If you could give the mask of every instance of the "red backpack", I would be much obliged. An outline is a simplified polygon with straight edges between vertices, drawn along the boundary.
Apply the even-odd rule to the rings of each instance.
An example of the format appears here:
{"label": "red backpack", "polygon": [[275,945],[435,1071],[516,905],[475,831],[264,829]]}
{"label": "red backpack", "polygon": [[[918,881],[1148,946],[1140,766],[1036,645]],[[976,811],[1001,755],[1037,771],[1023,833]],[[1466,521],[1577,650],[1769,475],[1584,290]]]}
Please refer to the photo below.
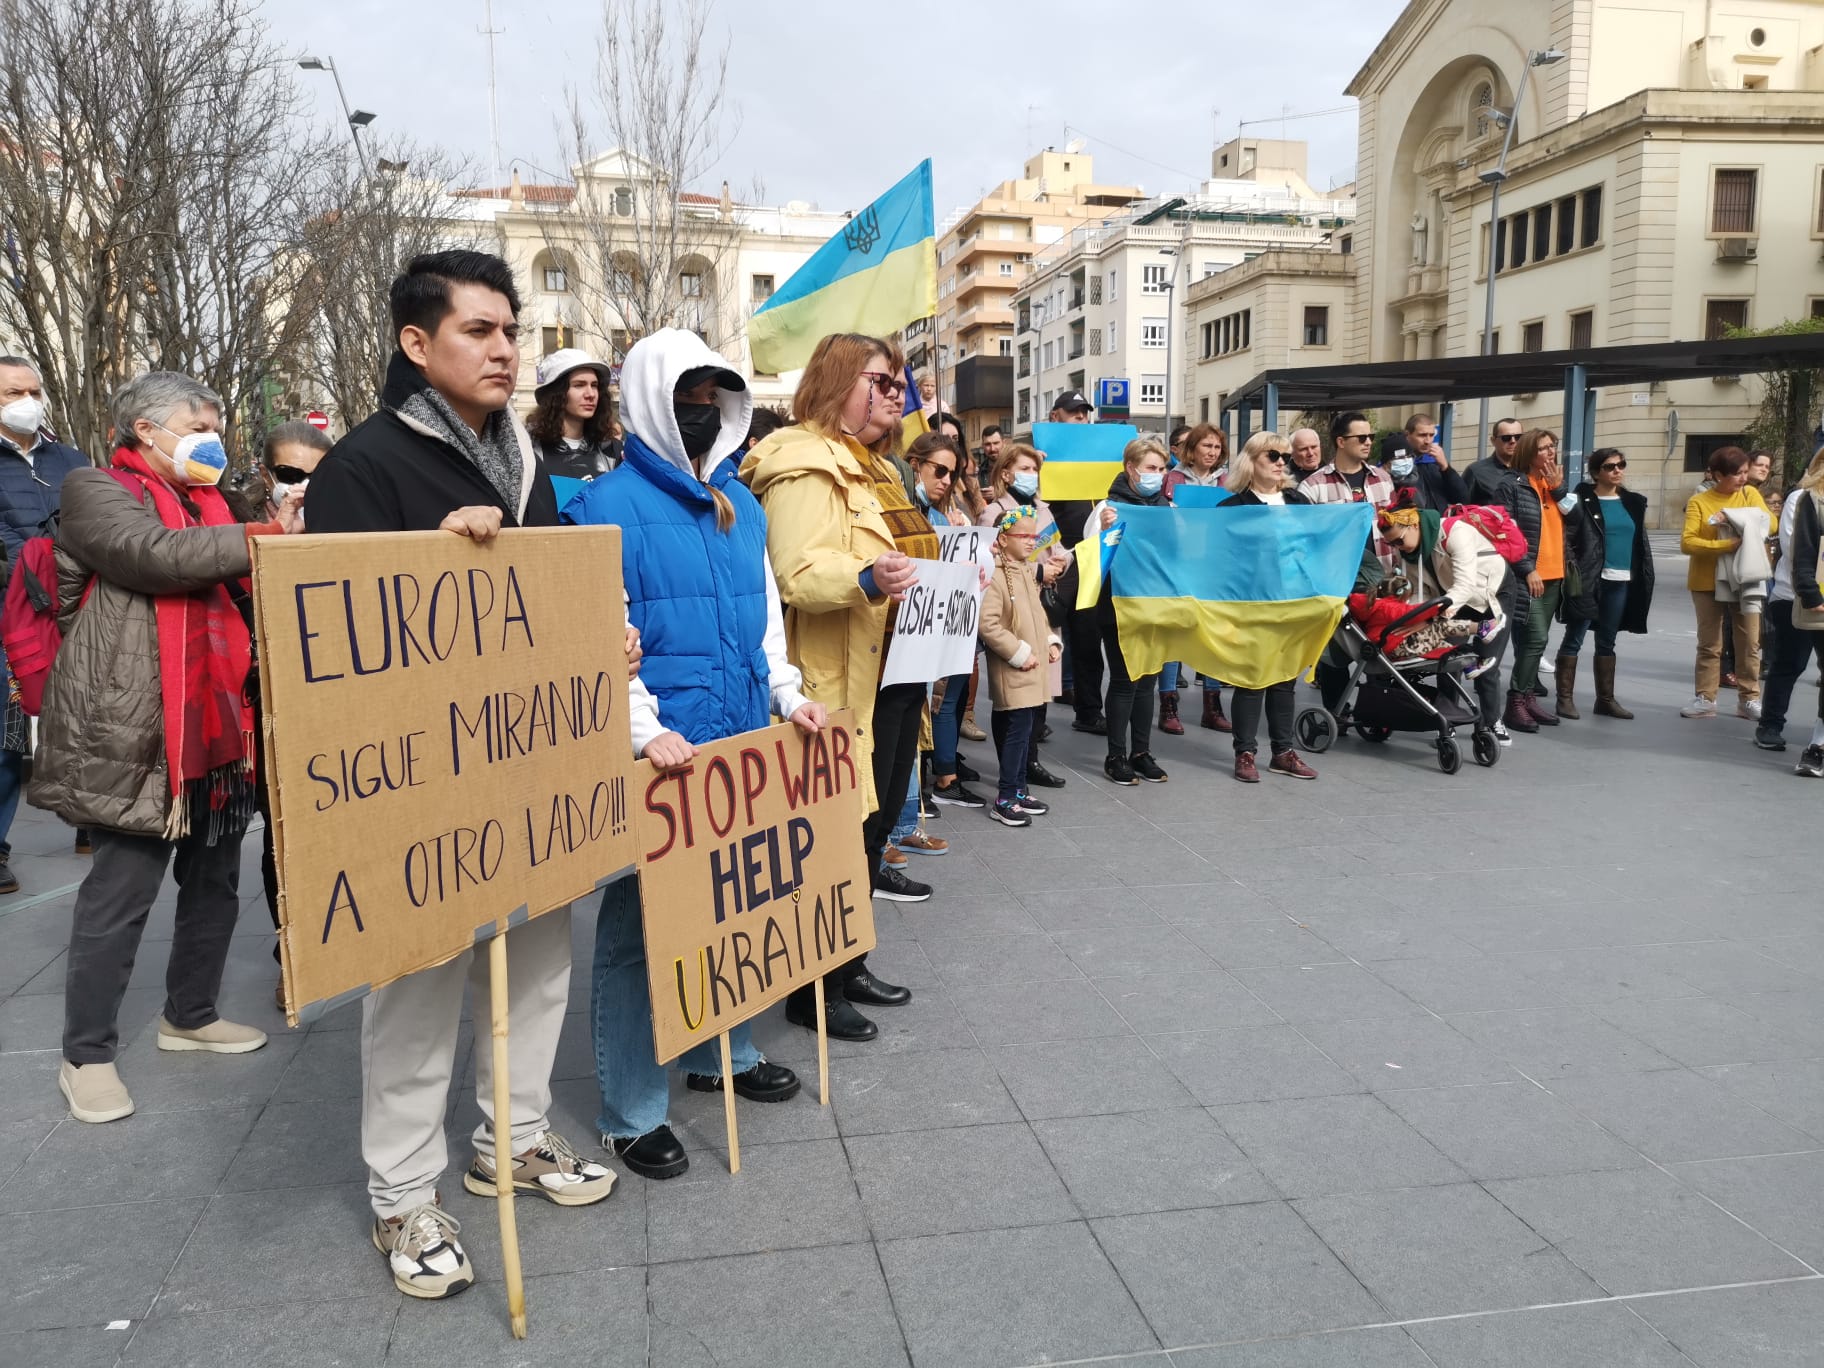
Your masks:
{"label": "red backpack", "polygon": [[1511,564],[1522,560],[1527,552],[1527,541],[1508,509],[1499,505],[1458,505],[1449,509],[1442,522],[1441,532],[1446,536],[1457,519],[1466,521],[1489,541],[1503,558]]}

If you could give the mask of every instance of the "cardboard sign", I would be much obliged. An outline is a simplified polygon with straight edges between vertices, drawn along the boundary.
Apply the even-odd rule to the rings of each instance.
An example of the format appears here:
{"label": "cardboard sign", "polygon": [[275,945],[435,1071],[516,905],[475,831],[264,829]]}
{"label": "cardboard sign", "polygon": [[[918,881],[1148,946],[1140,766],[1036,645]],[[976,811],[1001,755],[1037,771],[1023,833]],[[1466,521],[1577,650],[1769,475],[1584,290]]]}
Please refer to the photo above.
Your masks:
{"label": "cardboard sign", "polygon": [[872,783],[871,772],[855,763],[853,712],[843,709],[813,736],[785,723],[702,746],[689,766],[665,774],[640,761],[633,784],[641,853],[641,897],[657,1062],[662,1063],[754,1016],[793,990],[875,947],[870,876],[862,843],[863,783]]}
{"label": "cardboard sign", "polygon": [[443,532],[259,538],[252,545],[270,793],[280,884],[281,948],[288,1017],[293,1023],[453,956],[513,924],[563,906],[629,869],[637,854],[627,781],[632,770],[619,529],[509,529],[485,546]]}
{"label": "cardboard sign", "polygon": [[912,560],[918,579],[899,603],[881,680],[882,687],[902,683],[927,683],[970,671],[974,666],[979,615],[983,591],[978,563],[972,559],[953,562]]}

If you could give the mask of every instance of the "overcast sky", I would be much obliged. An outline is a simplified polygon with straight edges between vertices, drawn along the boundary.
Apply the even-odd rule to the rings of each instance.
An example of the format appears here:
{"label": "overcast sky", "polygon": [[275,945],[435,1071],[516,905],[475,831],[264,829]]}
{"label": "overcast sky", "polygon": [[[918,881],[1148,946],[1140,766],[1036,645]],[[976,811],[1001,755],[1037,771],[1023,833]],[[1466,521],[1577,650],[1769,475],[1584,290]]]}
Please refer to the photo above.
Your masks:
{"label": "overcast sky", "polygon": [[[694,188],[714,194],[725,176],[740,193],[758,178],[770,203],[802,198],[832,211],[866,204],[926,155],[934,159],[939,219],[1018,171],[1030,150],[1083,136],[1104,183],[1139,183],[1150,193],[1184,189],[1209,175],[1210,149],[1247,119],[1255,136],[1280,137],[1280,117],[1354,105],[1341,92],[1402,8],[1403,0],[1311,0],[1262,7],[1237,0],[1125,0],[1121,3],[1007,3],[1003,0],[922,0],[914,6],[838,0],[718,0],[710,29],[731,41],[729,80],[733,104],[722,162]],[[470,156],[489,179],[487,53],[481,0],[267,0],[266,14],[281,45],[335,58],[352,105],[376,113],[375,131],[402,132]],[[564,168],[557,123],[566,87],[589,78],[600,12],[593,0],[494,0],[502,164],[532,181]],[[1310,142],[1310,181],[1321,190],[1353,176],[1357,121],[1350,111],[1284,123],[1284,134]],[[336,112],[334,87],[327,74],[300,73],[326,119]]]}

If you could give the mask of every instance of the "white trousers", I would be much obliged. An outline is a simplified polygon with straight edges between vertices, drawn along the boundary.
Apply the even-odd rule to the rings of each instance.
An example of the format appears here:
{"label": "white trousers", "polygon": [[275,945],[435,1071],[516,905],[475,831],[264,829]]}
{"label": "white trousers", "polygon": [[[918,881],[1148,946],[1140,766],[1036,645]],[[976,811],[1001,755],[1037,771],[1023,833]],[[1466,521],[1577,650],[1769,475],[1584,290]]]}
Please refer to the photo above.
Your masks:
{"label": "white trousers", "polygon": [[[431,1201],[449,1161],[444,1126],[461,1015],[465,974],[471,986],[476,1033],[474,1077],[482,1120],[473,1137],[478,1152],[493,1159],[494,1102],[488,953],[480,948],[386,986],[364,999],[361,1044],[363,1083],[361,1143],[368,1169],[370,1200],[377,1215],[389,1218]],[[571,909],[566,906],[508,932],[510,1121],[511,1153],[523,1152],[547,1127],[553,1065],[567,1007],[571,964]]]}

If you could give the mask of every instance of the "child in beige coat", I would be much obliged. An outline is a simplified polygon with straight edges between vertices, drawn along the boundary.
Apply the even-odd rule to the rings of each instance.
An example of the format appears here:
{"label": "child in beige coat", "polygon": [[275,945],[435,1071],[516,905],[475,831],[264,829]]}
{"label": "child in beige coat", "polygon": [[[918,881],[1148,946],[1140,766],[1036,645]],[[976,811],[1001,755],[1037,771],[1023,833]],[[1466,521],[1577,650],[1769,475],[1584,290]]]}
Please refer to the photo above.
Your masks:
{"label": "child in beige coat", "polygon": [[1049,629],[1031,556],[1038,534],[1035,509],[1022,505],[1006,512],[997,521],[995,573],[984,592],[980,621],[980,636],[986,649],[993,710],[992,728],[998,754],[1000,774],[998,796],[989,813],[991,819],[1012,827],[1027,827],[1032,817],[1046,814],[1048,807],[1025,792],[1037,718],[1050,693],[1048,665],[1059,660],[1062,640]]}

